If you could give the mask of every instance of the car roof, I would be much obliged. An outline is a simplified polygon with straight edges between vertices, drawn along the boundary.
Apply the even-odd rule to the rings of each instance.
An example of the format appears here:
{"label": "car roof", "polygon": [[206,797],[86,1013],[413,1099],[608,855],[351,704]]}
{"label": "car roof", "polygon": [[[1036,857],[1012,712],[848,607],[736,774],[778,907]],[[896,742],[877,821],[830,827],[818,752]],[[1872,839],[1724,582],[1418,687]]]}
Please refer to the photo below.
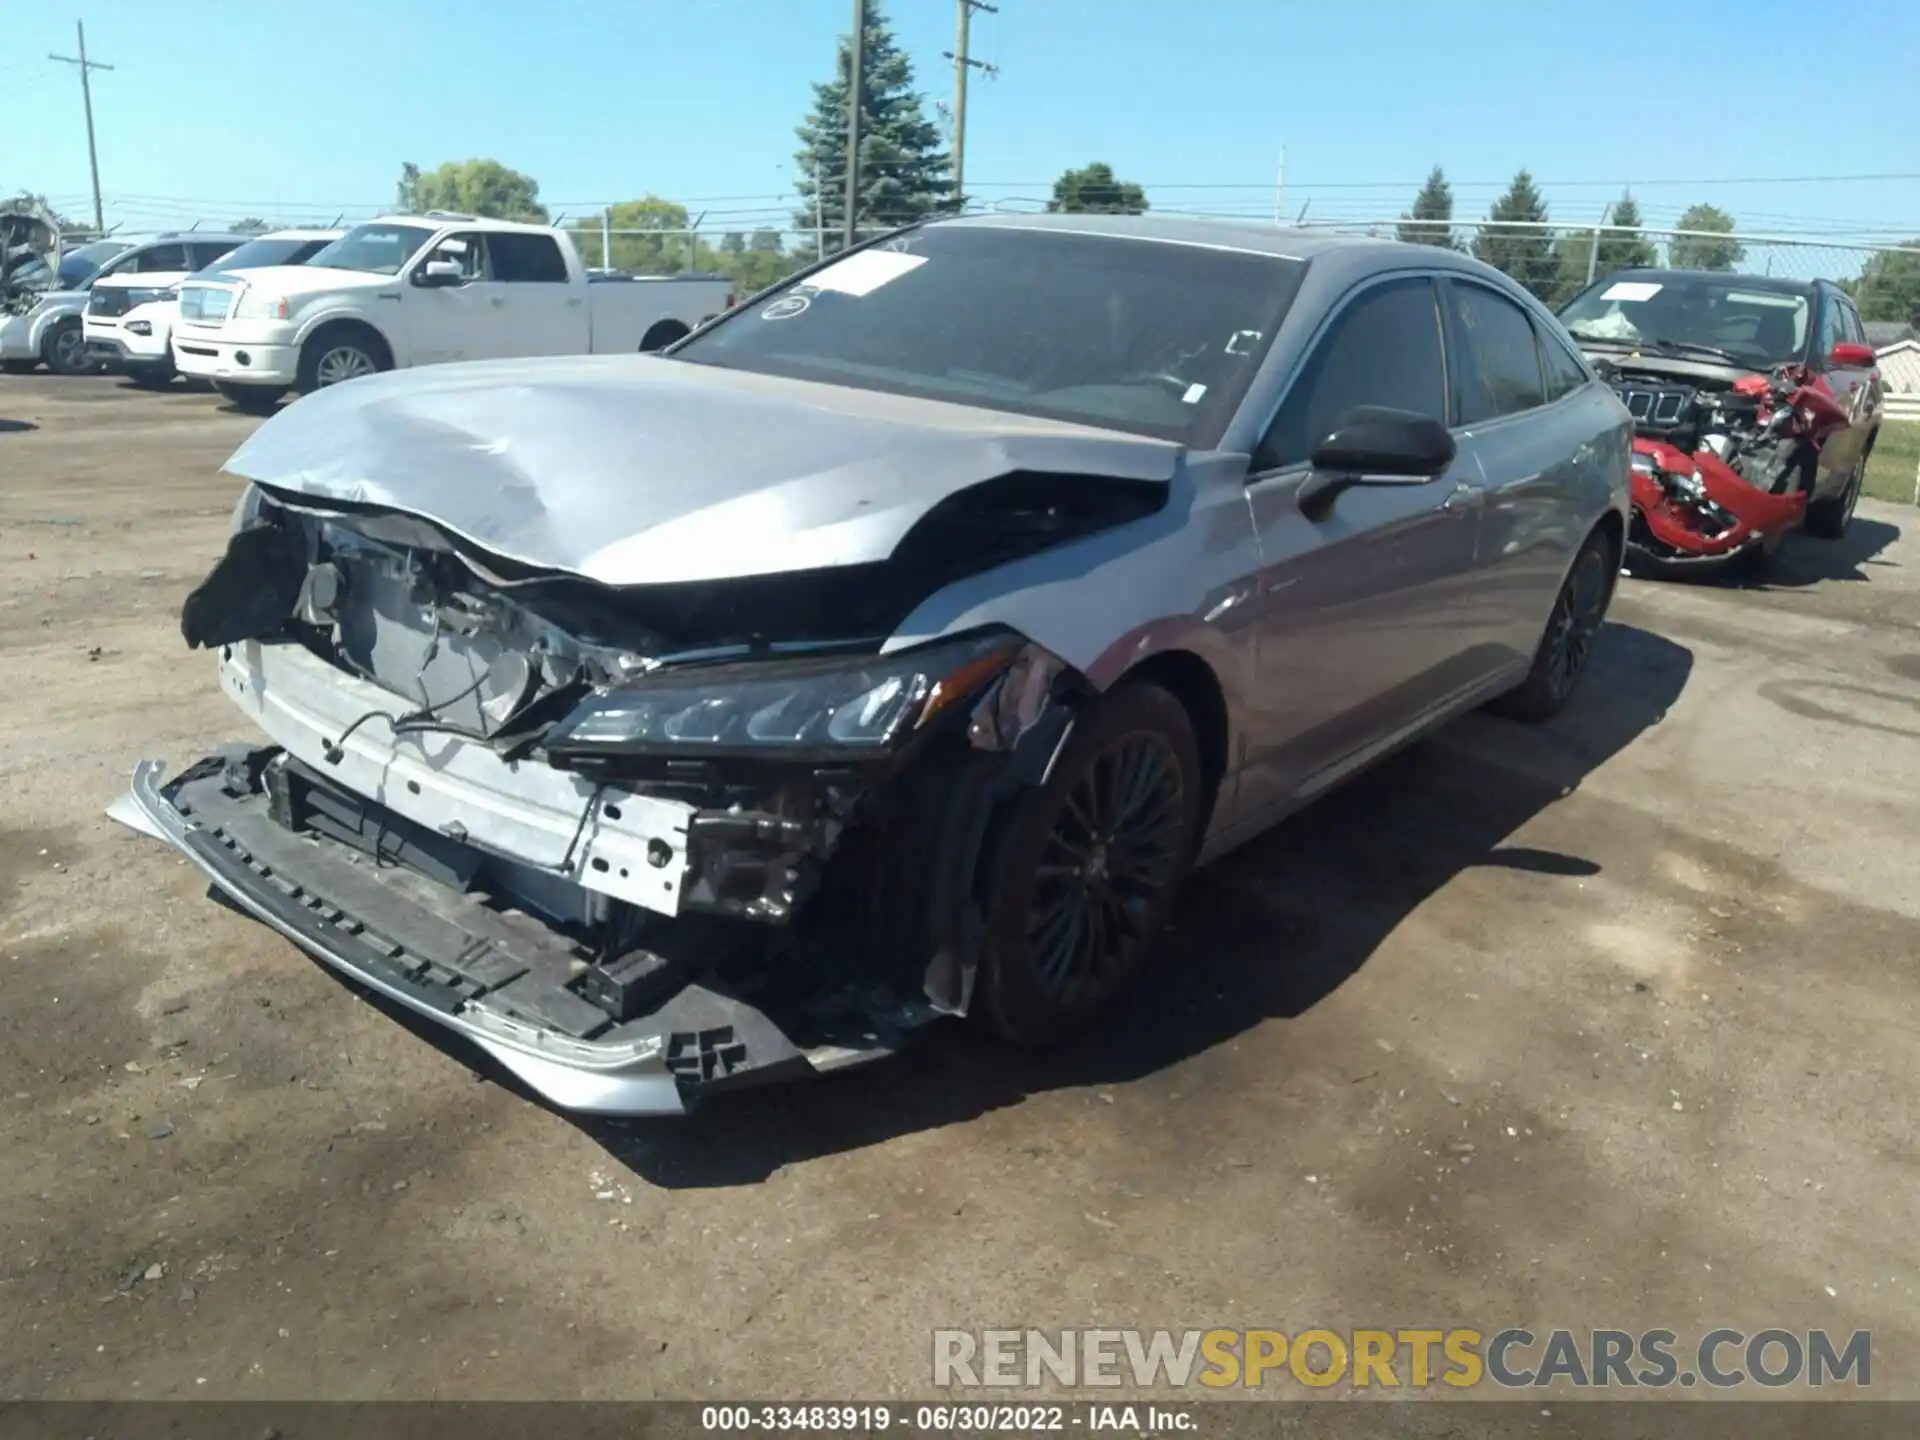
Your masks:
{"label": "car roof", "polygon": [[424,228],[468,227],[490,232],[512,232],[550,234],[554,227],[536,222],[519,222],[495,219],[454,212],[430,212],[425,214],[392,214],[379,216],[355,224],[408,225]]}
{"label": "car roof", "polygon": [[301,228],[295,227],[264,232],[250,238],[270,240],[328,240],[341,237],[345,232],[337,228]]}
{"label": "car roof", "polygon": [[1598,279],[1612,282],[1639,279],[1668,282],[1678,278],[1737,284],[1743,287],[1804,296],[1812,295],[1820,282],[1719,270],[1647,266],[1612,271]]}
{"label": "car roof", "polygon": [[1289,228],[1262,221],[1148,213],[1135,215],[1027,213],[998,213],[947,218],[936,222],[943,227],[1032,230],[1122,237],[1167,244],[1204,246],[1312,263],[1357,275],[1416,263],[1424,268],[1452,270],[1482,278],[1495,278],[1515,289],[1505,275],[1468,254],[1446,248],[1328,230]]}

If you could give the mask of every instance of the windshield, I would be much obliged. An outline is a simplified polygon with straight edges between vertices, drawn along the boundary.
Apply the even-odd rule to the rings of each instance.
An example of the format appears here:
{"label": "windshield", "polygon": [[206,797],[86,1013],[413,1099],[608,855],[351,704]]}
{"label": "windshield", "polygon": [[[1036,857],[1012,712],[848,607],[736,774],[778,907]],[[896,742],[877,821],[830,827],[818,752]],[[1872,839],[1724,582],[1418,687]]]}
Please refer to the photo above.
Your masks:
{"label": "windshield", "polygon": [[59,263],[59,277],[63,288],[77,288],[85,284],[105,263],[132,248],[128,242],[96,241],[65,251]]}
{"label": "windshield", "polygon": [[374,223],[356,226],[338,239],[320,249],[308,261],[313,265],[395,276],[412,255],[433,236],[434,230],[419,226]]}
{"label": "windshield", "polygon": [[1655,273],[1644,277],[1603,279],[1563,307],[1558,316],[1575,339],[1696,351],[1760,370],[1801,358],[1806,348],[1811,303],[1806,296],[1744,282],[1737,276],[1717,277]]}
{"label": "windshield", "polygon": [[1126,237],[1045,230],[934,224],[831,263],[674,350],[676,359],[1074,421],[1207,447],[1216,443],[1245,392],[1299,286],[1305,263],[1271,255]]}
{"label": "windshield", "polygon": [[329,243],[321,239],[262,238],[247,242],[213,263],[202,268],[197,274],[204,276],[226,271],[301,264]]}

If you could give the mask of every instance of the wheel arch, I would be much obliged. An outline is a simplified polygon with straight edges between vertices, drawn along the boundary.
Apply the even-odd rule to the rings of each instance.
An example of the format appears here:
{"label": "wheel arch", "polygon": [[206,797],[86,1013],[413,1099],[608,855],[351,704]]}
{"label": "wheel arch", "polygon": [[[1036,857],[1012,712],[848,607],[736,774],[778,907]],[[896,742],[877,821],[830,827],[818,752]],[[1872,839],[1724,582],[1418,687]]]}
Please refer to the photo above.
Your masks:
{"label": "wheel arch", "polygon": [[1195,651],[1172,648],[1158,651],[1125,671],[1110,689],[1129,683],[1150,682],[1171,693],[1186,711],[1193,727],[1201,759],[1204,789],[1200,831],[1205,833],[1229,767],[1231,752],[1231,724],[1225,689],[1213,667]]}
{"label": "wheel arch", "polygon": [[335,313],[318,317],[301,333],[298,344],[299,353],[303,361],[309,349],[317,339],[331,331],[362,331],[377,344],[384,355],[388,369],[395,367],[397,356],[391,341],[380,328],[371,321],[356,313]]}

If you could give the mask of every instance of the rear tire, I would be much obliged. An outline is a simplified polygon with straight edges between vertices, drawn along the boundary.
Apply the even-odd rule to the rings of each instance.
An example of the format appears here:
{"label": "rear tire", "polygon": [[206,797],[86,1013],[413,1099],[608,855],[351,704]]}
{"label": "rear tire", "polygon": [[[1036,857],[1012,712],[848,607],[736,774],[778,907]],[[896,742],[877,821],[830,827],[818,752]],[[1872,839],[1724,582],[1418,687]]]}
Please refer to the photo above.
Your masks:
{"label": "rear tire", "polygon": [[1046,785],[1027,790],[1013,802],[994,847],[987,898],[987,931],[971,1013],[976,1021],[1006,1041],[1034,1047],[1065,1039],[1114,1000],[1133,981],[1170,912],[1196,850],[1205,807],[1204,774],[1192,723],[1180,700],[1155,684],[1124,683],[1083,712]]}
{"label": "rear tire", "polygon": [[687,336],[691,332],[687,326],[675,320],[664,320],[655,323],[644,335],[639,347],[640,352],[645,353],[656,351]]}
{"label": "rear tire", "polygon": [[223,382],[214,382],[214,389],[218,395],[239,410],[250,415],[269,415],[275,410],[286,393],[284,387],[262,387],[239,385]]}
{"label": "rear tire", "polygon": [[1547,720],[1564,708],[1578,688],[1611,601],[1620,568],[1620,558],[1610,537],[1599,530],[1588,537],[1562,585],[1528,674],[1519,686],[1495,699],[1490,708],[1512,718],[1533,722]]}

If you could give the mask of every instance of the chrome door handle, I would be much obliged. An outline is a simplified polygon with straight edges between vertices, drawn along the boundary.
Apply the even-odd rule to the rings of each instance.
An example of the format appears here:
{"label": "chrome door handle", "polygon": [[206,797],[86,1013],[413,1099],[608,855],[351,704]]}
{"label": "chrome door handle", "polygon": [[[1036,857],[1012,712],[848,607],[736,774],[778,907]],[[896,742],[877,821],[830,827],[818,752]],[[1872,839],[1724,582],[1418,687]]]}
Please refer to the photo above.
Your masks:
{"label": "chrome door handle", "polygon": [[1452,514],[1461,515],[1479,506],[1484,498],[1485,492],[1482,487],[1467,483],[1459,483],[1442,503],[1441,510]]}

